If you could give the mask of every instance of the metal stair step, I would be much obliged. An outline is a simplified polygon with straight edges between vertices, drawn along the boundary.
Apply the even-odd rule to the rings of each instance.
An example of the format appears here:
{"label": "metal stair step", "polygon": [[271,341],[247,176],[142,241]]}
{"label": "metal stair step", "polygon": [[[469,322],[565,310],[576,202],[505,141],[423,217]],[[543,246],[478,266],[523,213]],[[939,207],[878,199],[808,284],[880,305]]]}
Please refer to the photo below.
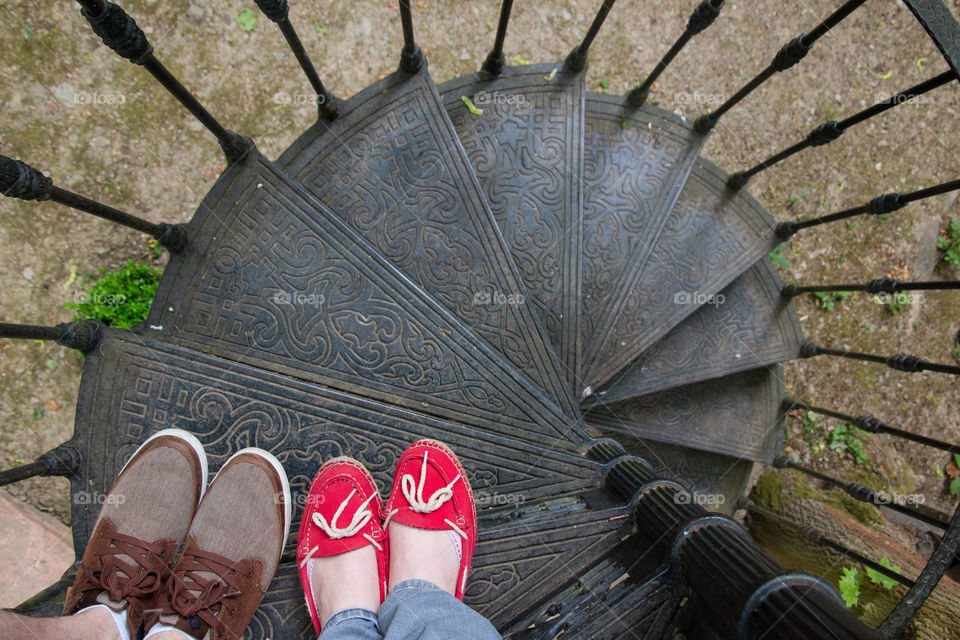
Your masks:
{"label": "metal stair step", "polygon": [[[681,604],[690,594],[689,589],[661,567],[649,562],[631,560],[625,566],[614,553],[574,579],[561,591],[544,601],[542,609],[523,618],[503,633],[504,638],[510,640],[551,640],[562,636],[595,640],[617,640],[621,638],[634,638],[641,640],[669,637],[668,630],[675,630],[675,623]],[[636,542],[629,538],[619,546],[625,547]]]}
{"label": "metal stair step", "polygon": [[702,137],[691,133],[689,125],[678,117],[658,108],[647,106],[632,112],[625,112],[622,97],[588,93],[585,100],[585,137],[583,143],[584,165],[581,259],[581,377],[580,394],[591,385],[595,388],[600,384],[588,375],[587,366],[599,347],[611,315],[618,313],[624,293],[638,287],[639,277],[656,246],[702,146]]}
{"label": "metal stair step", "polygon": [[765,366],[796,358],[804,338],[798,320],[788,300],[780,295],[782,284],[769,260],[763,258],[708,303],[703,305],[651,347],[606,385],[581,403],[585,408],[617,402],[662,390]]}
{"label": "metal stair step", "polygon": [[541,325],[515,264],[425,65],[418,74],[394,73],[342,103],[340,116],[334,122],[318,121],[277,162],[293,179],[365,239],[402,272],[536,383],[571,416],[579,415],[557,358]]}
{"label": "metal stair step", "polygon": [[[135,333],[107,328],[98,350],[86,357],[74,442],[86,453],[84,473],[73,479],[74,489],[105,494],[123,462],[146,437],[163,428],[178,427],[198,435],[215,471],[234,451],[247,446],[258,446],[277,454],[291,482],[296,532],[313,476],[323,462],[338,455],[353,455],[370,470],[383,493],[389,490],[398,456],[410,442],[423,437],[440,439],[455,449],[468,473],[480,510],[481,547],[474,561],[473,579],[469,588],[471,603],[490,614],[506,603],[528,601],[532,605],[566,575],[566,566],[577,566],[601,554],[633,524],[624,516],[627,508],[599,489],[605,466],[585,458],[391,406],[161,342]],[[294,540],[254,620],[255,638],[307,638],[312,631],[292,557]],[[74,541],[81,552],[100,507],[99,503],[73,504]],[[534,540],[545,543],[536,550],[541,561],[530,563],[528,545]],[[569,558],[569,546],[575,543],[584,547],[578,555]],[[509,615],[501,611],[499,620],[509,621]]]}
{"label": "metal stair step", "polygon": [[573,451],[589,438],[579,423],[543,394],[542,390],[403,276],[372,248],[317,202],[313,200],[254,150],[245,159],[227,170],[187,226],[192,250],[173,256],[162,278],[147,324],[157,339],[399,406],[504,435]]}
{"label": "metal stair step", "polygon": [[591,344],[592,354],[584,357],[584,378],[592,391],[601,387],[688,316],[722,290],[779,243],[772,218],[752,197],[744,193],[732,194],[725,186],[726,175],[710,162],[698,160],[643,268],[608,308],[596,341]]}
{"label": "metal stair step", "polygon": [[[498,224],[553,347],[559,355],[571,390],[578,387],[580,294],[580,249],[583,118],[585,74],[565,72],[562,65],[540,64],[521,67],[506,67],[499,75],[477,74],[457,79],[438,86],[446,108]],[[469,98],[482,113],[473,113],[461,98]]]}
{"label": "metal stair step", "polygon": [[[507,628],[542,605],[546,597],[572,582],[585,570],[611,553],[611,549],[634,532],[635,526],[628,506],[617,502],[604,489],[545,500],[539,503],[527,503],[517,509],[517,521],[485,530],[474,557],[474,567],[464,600],[489,619],[498,628]],[[551,507],[560,511],[551,514]]]}
{"label": "metal stair step", "polygon": [[654,393],[617,403],[597,406],[586,413],[587,422],[613,437],[622,434],[757,462],[771,463],[781,450],[784,435],[783,416],[780,405],[785,393],[781,365],[773,365]]}

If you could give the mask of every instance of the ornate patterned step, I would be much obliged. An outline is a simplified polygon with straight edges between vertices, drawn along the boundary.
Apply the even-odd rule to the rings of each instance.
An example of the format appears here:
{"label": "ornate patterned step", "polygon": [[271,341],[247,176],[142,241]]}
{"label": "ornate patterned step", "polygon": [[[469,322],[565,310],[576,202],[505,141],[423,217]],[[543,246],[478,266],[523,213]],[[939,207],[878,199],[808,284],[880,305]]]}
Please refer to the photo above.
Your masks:
{"label": "ornate patterned step", "polygon": [[415,76],[396,72],[341,104],[341,115],[333,122],[320,121],[309,130],[277,161],[289,175],[363,237],[402,272],[539,385],[572,416],[580,416],[554,354],[507,247],[425,65]]}
{"label": "ornate patterned step", "polygon": [[[588,372],[583,369],[598,349],[611,313],[617,313],[625,292],[633,290],[670,217],[671,212],[702,145],[702,137],[692,134],[688,125],[678,117],[658,108],[646,106],[626,116],[621,97],[587,93],[585,116],[582,252],[581,348],[582,352],[581,378]],[[587,377],[577,391],[581,391],[597,382]]]}
{"label": "ornate patterned step", "polygon": [[608,434],[622,434],[758,462],[770,463],[781,451],[784,429],[780,404],[785,394],[781,365],[774,365],[670,389],[617,403],[595,407],[586,414],[588,422]]}
{"label": "ornate patterned step", "polygon": [[147,324],[157,328],[157,338],[240,362],[508,436],[574,450],[588,438],[581,425],[545,396],[542,391],[395,269],[373,249],[254,150],[241,162],[227,170],[197,211],[187,230],[191,249],[172,257],[161,281]]}
{"label": "ornate patterned step", "polygon": [[608,404],[670,388],[760,367],[796,358],[803,340],[801,329],[793,306],[780,295],[782,284],[769,260],[762,259],[706,304],[702,306],[645,352],[607,385],[583,402],[584,407]]}
{"label": "ornate patterned step", "polygon": [[[540,64],[522,67],[506,67],[499,76],[480,73],[454,80],[439,86],[446,109],[467,154],[552,345],[563,364],[571,391],[579,387],[580,247],[584,83],[585,74],[564,72],[562,65]],[[469,98],[483,114],[472,113],[461,97]]]}
{"label": "ornate patterned step", "polygon": [[[84,469],[73,481],[73,490],[104,494],[123,462],[146,437],[163,428],[178,427],[196,434],[207,450],[214,471],[233,453],[244,446],[259,446],[277,454],[289,477],[294,498],[294,532],[313,476],[324,460],[341,454],[356,457],[370,469],[382,491],[387,492],[398,457],[407,444],[420,437],[438,438],[453,446],[467,470],[480,508],[481,543],[469,592],[472,603],[491,613],[495,602],[502,620],[510,619],[504,604],[528,598],[531,606],[560,580],[566,579],[565,567],[605,551],[630,525],[623,505],[610,505],[599,489],[604,467],[588,459],[397,408],[153,340],[132,332],[107,329],[101,347],[86,358],[84,381],[80,393],[75,441],[86,452]],[[253,622],[253,637],[272,638],[313,637],[294,565],[286,558]],[[100,506],[95,499],[73,505],[75,542],[81,552]],[[568,547],[573,539],[585,545],[579,556],[570,557]],[[541,561],[536,567],[525,557],[535,548]],[[517,582],[530,574],[537,580]]]}
{"label": "ornate patterned step", "polygon": [[612,298],[597,334],[598,338],[591,343],[592,353],[585,356],[584,376],[591,390],[598,389],[692,313],[722,290],[779,243],[774,231],[774,221],[756,201],[746,193],[732,194],[725,186],[726,175],[707,161],[699,160],[695,167],[642,269],[636,271],[629,285],[620,290],[623,294]]}

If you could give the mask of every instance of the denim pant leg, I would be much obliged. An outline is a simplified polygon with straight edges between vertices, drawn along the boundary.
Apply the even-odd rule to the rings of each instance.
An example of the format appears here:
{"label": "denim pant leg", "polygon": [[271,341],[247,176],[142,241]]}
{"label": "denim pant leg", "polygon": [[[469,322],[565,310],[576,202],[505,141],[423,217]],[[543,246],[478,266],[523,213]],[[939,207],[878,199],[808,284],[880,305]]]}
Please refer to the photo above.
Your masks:
{"label": "denim pant leg", "polygon": [[385,640],[501,640],[501,636],[489,621],[447,592],[425,580],[407,580],[395,586],[379,610],[380,627],[383,631]]}
{"label": "denim pant leg", "polygon": [[318,640],[384,640],[378,625],[377,614],[370,610],[359,608],[352,608],[339,611],[329,618],[326,625],[322,627],[320,636]]}

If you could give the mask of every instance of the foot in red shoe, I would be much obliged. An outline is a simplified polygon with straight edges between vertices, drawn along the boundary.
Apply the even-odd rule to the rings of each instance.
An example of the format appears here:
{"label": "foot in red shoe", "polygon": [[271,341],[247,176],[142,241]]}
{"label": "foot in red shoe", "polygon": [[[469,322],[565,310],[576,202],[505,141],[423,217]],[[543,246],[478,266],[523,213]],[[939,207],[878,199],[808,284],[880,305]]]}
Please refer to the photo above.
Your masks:
{"label": "foot in red shoe", "polygon": [[386,506],[387,516],[384,527],[388,528],[392,553],[390,559],[390,588],[406,580],[419,579],[430,581],[462,600],[477,538],[477,528],[474,501],[466,472],[452,451],[440,442],[422,439],[406,449],[399,460],[390,496]]}
{"label": "foot in red shoe", "polygon": [[350,458],[342,457],[328,461],[320,468],[311,486],[298,536],[297,557],[301,582],[306,598],[307,606],[317,634],[334,613],[350,608],[361,608],[376,612],[386,595],[387,563],[387,538],[380,524],[382,501],[372,477],[362,464]]}

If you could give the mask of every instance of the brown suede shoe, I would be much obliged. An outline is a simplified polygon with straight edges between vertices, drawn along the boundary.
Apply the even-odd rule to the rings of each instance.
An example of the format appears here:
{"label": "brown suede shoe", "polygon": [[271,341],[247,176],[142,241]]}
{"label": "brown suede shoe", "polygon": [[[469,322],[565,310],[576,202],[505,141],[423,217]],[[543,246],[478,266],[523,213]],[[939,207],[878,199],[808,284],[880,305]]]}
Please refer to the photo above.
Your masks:
{"label": "brown suede shoe", "polygon": [[207,481],[207,460],[200,442],[193,435],[178,429],[166,429],[153,435],[137,449],[121,470],[107,495],[94,494],[74,495],[75,500],[104,502],[82,559],[75,581],[66,594],[63,615],[71,615],[90,606],[103,604],[118,613],[126,609],[128,630],[134,638],[144,618],[144,611],[154,606],[163,582],[169,575],[177,549],[184,540]]}
{"label": "brown suede shoe", "polygon": [[[274,574],[285,543],[291,520],[290,490],[285,472],[277,459],[266,451],[249,447],[234,454],[218,472],[196,512],[181,557],[163,588],[159,602],[159,624],[173,627],[198,640],[237,639],[241,637],[263,598]],[[148,619],[148,626],[154,626],[156,615]]]}

